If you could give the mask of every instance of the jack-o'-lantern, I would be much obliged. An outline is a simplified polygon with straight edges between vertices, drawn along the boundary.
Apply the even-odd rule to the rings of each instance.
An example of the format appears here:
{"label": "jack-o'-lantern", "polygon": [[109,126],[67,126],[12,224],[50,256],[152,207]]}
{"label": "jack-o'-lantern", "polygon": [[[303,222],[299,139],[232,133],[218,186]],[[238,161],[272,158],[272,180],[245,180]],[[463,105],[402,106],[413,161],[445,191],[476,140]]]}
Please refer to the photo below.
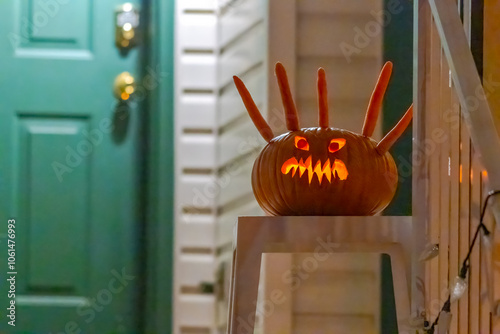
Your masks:
{"label": "jack-o'-lantern", "polygon": [[346,130],[329,127],[327,90],[325,72],[321,67],[318,71],[318,81],[319,127],[307,128],[300,128],[296,108],[291,94],[285,69],[281,63],[277,63],[275,70],[284,108],[286,123],[289,132],[275,137],[271,129],[260,113],[250,94],[241,80],[235,76],[234,81],[239,93],[250,116],[263,138],[268,142],[255,161],[252,173],[252,186],[256,199],[265,212],[271,215],[373,215],[384,209],[393,198],[398,182],[397,168],[393,159],[388,150],[406,129],[412,119],[412,105],[395,127],[378,143],[370,137],[373,133],[392,70],[392,63],[388,62],[384,65],[370,100],[361,135]]}

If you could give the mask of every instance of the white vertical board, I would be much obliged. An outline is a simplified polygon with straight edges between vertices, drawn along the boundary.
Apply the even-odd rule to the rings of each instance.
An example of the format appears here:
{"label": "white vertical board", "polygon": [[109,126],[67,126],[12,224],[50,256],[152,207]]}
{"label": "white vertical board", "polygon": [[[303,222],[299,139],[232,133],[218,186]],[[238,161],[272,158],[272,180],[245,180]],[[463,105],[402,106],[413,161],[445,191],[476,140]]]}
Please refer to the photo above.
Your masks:
{"label": "white vertical board", "polygon": [[[254,198],[251,186],[251,171],[255,155],[249,152],[253,149],[258,151],[264,142],[253,125],[233,84],[232,76],[237,75],[244,81],[264,116],[266,115],[267,105],[266,96],[267,88],[268,28],[266,24],[267,0],[247,0],[245,1],[229,1],[219,10],[218,33],[218,59],[217,74],[218,104],[216,120],[216,161],[218,181],[216,242],[218,249],[218,265],[226,268],[225,277],[225,289],[229,287],[230,264],[232,257],[231,249],[233,235],[232,231],[239,215],[261,215],[262,211],[258,206]],[[227,290],[218,302],[218,327],[221,331],[225,329],[227,314]]]}
{"label": "white vertical board", "polygon": [[216,28],[217,20],[215,0],[176,0],[175,75],[175,180],[175,216],[174,305],[173,330],[174,334],[197,333],[215,333],[215,297],[213,293],[205,293],[201,287],[214,282],[216,262],[215,257],[215,197],[211,191],[216,179],[216,121]]}

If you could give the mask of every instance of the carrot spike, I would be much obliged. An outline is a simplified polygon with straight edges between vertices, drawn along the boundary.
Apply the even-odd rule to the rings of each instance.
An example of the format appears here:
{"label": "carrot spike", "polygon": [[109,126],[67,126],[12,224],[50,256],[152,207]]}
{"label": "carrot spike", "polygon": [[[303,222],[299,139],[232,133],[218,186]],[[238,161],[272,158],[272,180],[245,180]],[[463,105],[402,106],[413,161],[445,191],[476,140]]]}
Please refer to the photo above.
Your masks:
{"label": "carrot spike", "polygon": [[233,76],[234,83],[240,95],[249,115],[262,137],[268,142],[275,137],[272,130],[266,121],[262,116],[251,95],[244,84],[241,79],[236,76]]}
{"label": "carrot spike", "polygon": [[300,129],[299,125],[299,121],[297,111],[291,93],[285,68],[280,62],[277,62],[275,66],[275,72],[280,90],[282,101],[284,108],[287,129],[291,131],[295,131]]}
{"label": "carrot spike", "polygon": [[387,135],[380,141],[376,147],[377,152],[382,155],[386,153],[399,138],[403,133],[411,122],[413,114],[413,103],[406,112],[401,119]]}
{"label": "carrot spike", "polygon": [[328,128],[329,126],[328,100],[327,88],[326,75],[324,68],[319,68],[318,71],[317,87],[318,93],[319,120],[319,126],[322,128]]}
{"label": "carrot spike", "polygon": [[383,100],[391,75],[393,66],[392,62],[387,61],[382,69],[372,94],[369,102],[364,122],[362,131],[362,135],[368,137],[372,136],[375,129],[378,117],[382,104]]}

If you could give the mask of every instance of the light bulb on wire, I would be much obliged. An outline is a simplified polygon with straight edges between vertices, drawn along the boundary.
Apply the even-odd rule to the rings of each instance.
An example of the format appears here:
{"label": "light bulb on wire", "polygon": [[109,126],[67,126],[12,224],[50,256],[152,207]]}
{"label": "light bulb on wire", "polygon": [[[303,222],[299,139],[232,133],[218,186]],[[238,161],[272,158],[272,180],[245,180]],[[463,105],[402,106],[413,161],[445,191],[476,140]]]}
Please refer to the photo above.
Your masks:
{"label": "light bulb on wire", "polygon": [[440,313],[439,318],[438,325],[437,323],[438,329],[437,333],[440,334],[446,334],[448,333],[450,329],[452,316],[451,311],[451,299],[448,299]]}
{"label": "light bulb on wire", "polygon": [[419,257],[419,261],[422,262],[427,261],[439,255],[439,244],[428,243],[424,248]]}
{"label": "light bulb on wire", "polygon": [[466,280],[468,267],[464,266],[461,270],[459,275],[455,277],[454,282],[453,280],[452,288],[450,292],[450,298],[451,302],[454,302],[461,298],[465,293],[467,289],[468,285]]}
{"label": "light bulb on wire", "polygon": [[[492,238],[489,231],[483,222],[483,220],[489,200],[492,196],[500,194],[500,190],[489,191],[482,207],[478,226],[471,243],[466,257],[463,262],[459,275],[455,277],[454,281],[452,282],[449,297],[438,315],[430,327],[427,327],[428,323],[426,320],[426,328],[425,330],[427,334],[434,334],[437,325],[438,334],[445,334],[449,333],[452,315],[450,309],[450,304],[458,300],[464,295],[468,288],[467,275],[469,268],[469,263],[471,254],[479,233],[481,233],[481,239],[483,246],[487,249],[491,250],[493,246]],[[491,312],[494,317],[500,317],[500,300],[493,301],[492,295],[490,293],[490,298]],[[424,261],[433,257],[432,246],[427,245],[418,260]],[[488,274],[484,276],[492,276]]]}

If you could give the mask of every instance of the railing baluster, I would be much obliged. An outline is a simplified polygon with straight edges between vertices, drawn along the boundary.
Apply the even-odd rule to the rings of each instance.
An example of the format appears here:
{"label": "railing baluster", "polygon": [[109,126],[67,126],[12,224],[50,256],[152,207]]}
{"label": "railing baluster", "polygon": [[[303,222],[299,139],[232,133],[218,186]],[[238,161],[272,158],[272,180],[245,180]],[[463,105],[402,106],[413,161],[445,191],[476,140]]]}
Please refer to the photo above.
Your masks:
{"label": "railing baluster", "polygon": [[[469,47],[463,27],[454,0],[428,0],[439,33],[444,51],[452,72],[452,76],[462,108],[462,115],[468,127],[474,147],[480,156],[481,161],[488,174],[489,186],[493,189],[500,189],[500,139],[497,134],[491,111]],[[492,199],[492,206],[496,221],[500,222],[500,195]],[[500,223],[496,227],[500,229]]]}

